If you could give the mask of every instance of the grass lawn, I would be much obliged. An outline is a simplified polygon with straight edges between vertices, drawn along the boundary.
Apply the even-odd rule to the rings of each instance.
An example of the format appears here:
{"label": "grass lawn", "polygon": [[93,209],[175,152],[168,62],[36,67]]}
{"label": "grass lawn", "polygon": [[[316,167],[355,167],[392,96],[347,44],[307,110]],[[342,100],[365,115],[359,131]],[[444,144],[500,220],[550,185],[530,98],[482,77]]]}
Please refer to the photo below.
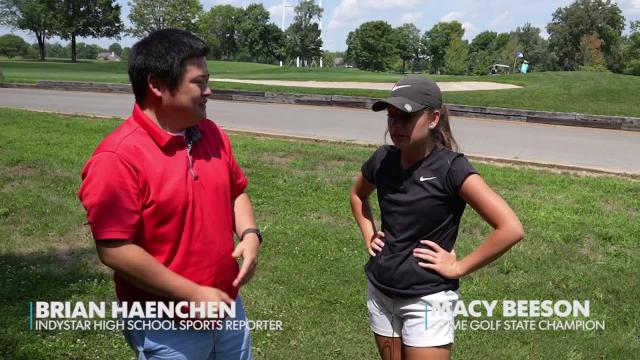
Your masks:
{"label": "grass lawn", "polygon": [[[640,117],[640,103],[637,98],[640,91],[640,77],[606,73],[580,72],[555,72],[535,73],[524,75],[490,76],[431,76],[438,81],[492,81],[520,85],[523,89],[487,91],[451,92],[444,93],[444,99],[446,103],[537,110]],[[5,81],[34,83],[40,80],[65,80],[127,83],[126,62],[85,61],[75,64],[61,60],[53,60],[45,62],[16,60],[14,61],[0,60],[0,70],[4,73]],[[214,78],[273,80],[359,81],[378,82],[394,82],[401,78],[401,74],[391,73],[374,73],[356,69],[336,68],[317,68],[301,69],[290,67],[282,68],[272,65],[233,62],[209,61],[209,68]],[[348,95],[380,98],[387,95],[388,91],[353,89],[324,89],[215,82],[211,84],[214,89],[236,89],[309,94]]]}
{"label": "grass lawn", "polygon": [[[606,321],[605,331],[458,331],[454,348],[454,359],[514,358],[549,359],[635,358],[640,350],[638,299],[640,295],[638,271],[640,222],[640,186],[637,181],[605,177],[586,177],[542,171],[475,164],[488,183],[510,203],[525,225],[526,238],[500,260],[462,280],[461,293],[465,301],[514,299],[591,300],[591,320]],[[283,320],[284,332],[254,331],[254,349],[257,359],[376,359],[376,350],[368,327],[363,266],[367,259],[357,227],[351,218],[347,194],[361,164],[374,150],[369,147],[277,139],[232,134],[235,153],[250,180],[249,192],[265,235],[257,277],[242,291],[250,318]],[[120,332],[28,331],[29,301],[114,301],[112,277],[97,259],[81,205],[76,198],[81,168],[101,138],[119,124],[119,120],[100,120],[0,108],[0,274],[0,359],[132,359]],[[480,243],[491,229],[469,208],[464,216],[458,239],[457,253],[462,257]]]}

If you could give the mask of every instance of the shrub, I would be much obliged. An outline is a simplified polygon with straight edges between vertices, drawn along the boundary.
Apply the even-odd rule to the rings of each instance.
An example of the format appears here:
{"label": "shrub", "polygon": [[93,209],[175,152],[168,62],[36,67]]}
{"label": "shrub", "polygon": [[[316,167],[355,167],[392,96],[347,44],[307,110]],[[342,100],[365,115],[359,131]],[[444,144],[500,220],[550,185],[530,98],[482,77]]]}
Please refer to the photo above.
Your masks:
{"label": "shrub", "polygon": [[640,76],[640,59],[634,59],[630,61],[629,62],[625,68],[624,73],[627,74],[631,75]]}
{"label": "shrub", "polygon": [[595,64],[597,65],[585,66],[581,66],[580,69],[581,71],[598,72],[610,72],[604,65],[600,64]]}

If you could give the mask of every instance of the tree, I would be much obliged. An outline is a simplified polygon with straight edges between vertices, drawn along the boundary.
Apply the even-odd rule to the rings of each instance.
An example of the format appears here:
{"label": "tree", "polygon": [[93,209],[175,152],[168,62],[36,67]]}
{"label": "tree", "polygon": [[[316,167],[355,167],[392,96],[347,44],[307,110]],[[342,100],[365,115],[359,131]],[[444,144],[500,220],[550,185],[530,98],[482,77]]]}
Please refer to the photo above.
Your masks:
{"label": "tree", "polygon": [[262,43],[260,56],[262,56],[262,61],[266,63],[272,63],[276,61],[283,61],[286,57],[285,37],[284,32],[276,25],[271,23],[262,29],[260,34]]}
{"label": "tree", "polygon": [[266,10],[262,4],[250,4],[244,9],[242,19],[238,26],[239,40],[240,46],[246,53],[249,61],[256,62],[261,58],[264,60],[269,46],[268,30],[266,29],[269,23],[270,13]]}
{"label": "tree", "polygon": [[122,59],[126,61],[128,59],[129,53],[131,49],[130,47],[124,47],[121,54],[121,59]]}
{"label": "tree", "polygon": [[[506,44],[499,53],[498,62],[509,65],[514,66],[516,58],[515,59],[516,54],[522,47],[518,40],[516,36],[511,36]],[[515,67],[511,70],[516,71]]]}
{"label": "tree", "polygon": [[317,5],[311,0],[302,0],[294,9],[296,15],[292,23],[286,31],[286,38],[288,51],[291,58],[298,57],[305,63],[314,59],[322,57],[322,44],[321,33],[318,23],[314,21],[322,19],[323,9]]}
{"label": "tree", "polygon": [[394,42],[396,45],[396,50],[398,55],[402,61],[401,73],[405,74],[405,65],[407,61],[414,61],[419,58],[421,50],[420,37],[420,31],[414,24],[406,23],[397,28],[394,29]]}
{"label": "tree", "polygon": [[60,43],[56,42],[54,43],[48,43],[46,48],[47,50],[47,56],[51,58],[68,58],[70,55],[70,50],[68,45],[63,47]]}
{"label": "tree", "polygon": [[448,47],[453,39],[461,39],[465,31],[463,28],[461,23],[457,21],[453,21],[451,22],[439,22],[423,35],[422,42],[430,59],[433,73],[438,74],[444,65],[444,58],[447,47]]}
{"label": "tree", "polygon": [[579,0],[566,7],[557,9],[553,15],[552,22],[547,25],[547,30],[549,34],[549,48],[559,56],[559,62],[573,68],[583,65],[583,60],[580,48],[580,44],[584,36],[595,35],[602,41],[602,51],[608,66],[613,67],[615,64],[625,20],[618,5],[608,0]]}
{"label": "tree", "polygon": [[73,63],[77,61],[76,37],[112,38],[119,38],[119,34],[123,31],[124,27],[120,18],[121,9],[120,5],[111,0],[59,0],[59,14],[56,32],[63,40],[71,40],[71,59]]}
{"label": "tree", "polygon": [[626,54],[631,57],[640,59],[640,21],[630,21],[630,33],[627,39],[630,47],[629,48],[630,53]]}
{"label": "tree", "polygon": [[497,32],[489,31],[484,31],[475,36],[472,40],[469,48],[470,52],[477,52],[491,50],[496,50],[496,40],[498,36]]}
{"label": "tree", "polygon": [[116,55],[121,56],[123,50],[120,44],[116,43],[112,43],[108,48],[108,50],[112,52]]}
{"label": "tree", "polygon": [[336,67],[337,66],[343,66],[344,64],[345,52],[333,52],[325,51],[323,54],[323,59],[325,64]]}
{"label": "tree", "polygon": [[239,49],[238,40],[238,23],[243,21],[244,12],[239,8],[234,7],[230,5],[218,5],[213,7],[201,17],[198,23],[198,33],[205,41],[210,48],[210,55],[216,59],[225,59],[229,60],[234,59]]}
{"label": "tree", "polygon": [[100,52],[104,52],[104,49],[95,44],[86,44],[81,42],[76,44],[77,52],[77,58],[84,59],[88,59],[95,60]]}
{"label": "tree", "polygon": [[630,21],[630,34],[624,39],[625,43],[622,49],[621,53],[624,63],[624,72],[628,74],[640,76],[640,21]]}
{"label": "tree", "polygon": [[45,47],[46,39],[52,36],[55,28],[57,15],[56,0],[0,0],[0,25],[3,25],[31,32],[36,36],[40,60],[45,60]]}
{"label": "tree", "polygon": [[17,56],[23,56],[27,53],[29,46],[21,37],[16,35],[10,34],[0,36],[0,55],[4,55],[10,59]]}
{"label": "tree", "polygon": [[603,54],[601,50],[604,42],[595,35],[585,35],[581,40],[580,44],[580,48],[581,62],[583,66],[590,67],[600,67],[604,68],[605,64],[605,60]]}
{"label": "tree", "polygon": [[478,34],[472,41],[469,48],[468,73],[476,75],[484,75],[488,73],[491,65],[497,62],[498,57],[497,54],[499,52],[498,45],[498,36],[497,32],[485,31]]}
{"label": "tree", "polygon": [[444,60],[445,70],[446,74],[455,75],[461,75],[465,74],[467,67],[467,63],[469,51],[469,47],[466,42],[458,38],[454,38],[451,42],[447,48],[445,53]]}
{"label": "tree", "polygon": [[640,58],[635,58],[637,59],[633,59],[628,62],[625,68],[625,73],[631,75],[640,76]]}
{"label": "tree", "polygon": [[522,27],[517,27],[515,31],[511,35],[515,37],[521,46],[520,52],[521,50],[523,52],[530,65],[530,70],[537,68],[543,68],[547,62],[549,54],[547,41],[543,39],[540,35],[541,30],[538,28],[533,26],[529,23],[525,23]]}
{"label": "tree", "polygon": [[[28,50],[26,55],[23,57],[26,59],[36,60],[40,59],[40,44],[36,43],[30,44],[30,46]],[[48,49],[48,44],[44,46]]]}
{"label": "tree", "polygon": [[130,9],[129,18],[133,26],[128,31],[132,36],[139,37],[143,37],[154,31],[169,28],[176,28],[194,32],[198,29],[196,25],[203,10],[199,0],[133,0],[128,2]]}
{"label": "tree", "polygon": [[354,31],[349,33],[346,41],[347,47],[346,55],[347,61],[354,64],[359,68],[372,71],[384,71],[390,68],[395,51],[394,40],[394,32],[392,26],[383,21],[370,21],[362,24]]}

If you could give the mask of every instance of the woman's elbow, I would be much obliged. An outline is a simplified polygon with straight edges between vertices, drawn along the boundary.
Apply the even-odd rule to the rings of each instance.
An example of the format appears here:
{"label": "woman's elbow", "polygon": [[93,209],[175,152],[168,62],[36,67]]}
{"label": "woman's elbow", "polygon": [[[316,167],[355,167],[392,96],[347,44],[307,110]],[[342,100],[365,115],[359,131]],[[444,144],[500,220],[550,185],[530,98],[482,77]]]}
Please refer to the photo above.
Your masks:
{"label": "woman's elbow", "polygon": [[513,244],[517,243],[523,239],[525,235],[525,232],[523,226],[520,221],[516,219],[516,221],[512,224],[509,227],[510,239],[511,237]]}
{"label": "woman's elbow", "polygon": [[349,193],[349,198],[351,205],[363,202],[364,200],[360,194],[359,195],[357,191],[354,187]]}
{"label": "woman's elbow", "polygon": [[508,243],[509,243],[509,247],[514,245],[523,239],[525,235],[524,229],[521,223],[518,218],[514,218],[508,220],[501,223],[496,226],[496,232],[501,233],[501,238]]}

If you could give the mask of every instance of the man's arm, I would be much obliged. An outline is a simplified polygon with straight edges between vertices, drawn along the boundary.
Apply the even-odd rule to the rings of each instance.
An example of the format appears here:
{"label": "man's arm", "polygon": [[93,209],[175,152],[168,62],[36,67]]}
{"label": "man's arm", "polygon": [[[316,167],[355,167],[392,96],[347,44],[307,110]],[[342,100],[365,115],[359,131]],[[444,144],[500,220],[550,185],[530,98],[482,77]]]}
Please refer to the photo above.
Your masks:
{"label": "man's arm", "polygon": [[114,240],[97,240],[96,245],[98,255],[103,264],[111,268],[133,285],[151,293],[179,301],[192,301],[196,302],[207,301],[223,301],[231,304],[232,300],[225,292],[215,288],[200,285],[172,271],[159,262],[144,249],[130,241]]}
{"label": "man's arm", "polygon": [[[260,241],[257,235],[253,233],[248,233],[237,245],[232,255],[234,257],[243,257],[242,265],[239,273],[237,277],[233,282],[233,286],[238,287],[242,286],[250,280],[254,273],[257,265]],[[250,199],[246,193],[242,193],[233,200],[233,212],[235,228],[235,232],[239,237],[247,228],[257,228],[255,217]]]}

